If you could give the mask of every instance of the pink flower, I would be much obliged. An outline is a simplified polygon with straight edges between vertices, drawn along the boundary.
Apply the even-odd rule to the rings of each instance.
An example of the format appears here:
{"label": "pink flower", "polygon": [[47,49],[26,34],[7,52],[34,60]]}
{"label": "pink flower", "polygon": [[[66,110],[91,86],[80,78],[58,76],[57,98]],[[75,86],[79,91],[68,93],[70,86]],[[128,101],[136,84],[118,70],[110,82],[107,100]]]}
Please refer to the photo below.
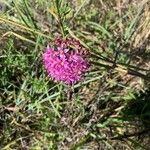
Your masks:
{"label": "pink flower", "polygon": [[71,39],[61,40],[63,39],[56,39],[54,47],[47,47],[47,48],[43,55],[43,60],[44,66],[47,71],[49,76],[55,80],[58,81],[62,81],[67,84],[74,84],[82,79],[82,78],[85,73],[89,68],[89,64],[86,58],[87,56],[86,49],[82,47],[82,46],[79,41],[78,41]]}

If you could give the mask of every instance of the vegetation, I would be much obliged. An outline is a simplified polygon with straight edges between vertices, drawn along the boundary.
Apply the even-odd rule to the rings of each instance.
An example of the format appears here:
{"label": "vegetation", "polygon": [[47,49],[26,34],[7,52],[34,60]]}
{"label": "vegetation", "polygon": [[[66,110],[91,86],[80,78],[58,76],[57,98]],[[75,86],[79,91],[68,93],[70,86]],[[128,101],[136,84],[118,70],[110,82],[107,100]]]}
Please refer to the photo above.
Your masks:
{"label": "vegetation", "polygon": [[[143,0],[139,1],[133,0],[53,0],[1,0],[0,5],[0,150],[24,149],[35,150],[98,150],[150,150],[150,56],[150,4],[149,0]],[[43,66],[41,57],[47,45],[51,45],[56,37],[71,38],[78,40],[89,51],[90,71],[86,73],[85,78],[80,82],[70,87],[62,83],[51,80],[48,76]]]}

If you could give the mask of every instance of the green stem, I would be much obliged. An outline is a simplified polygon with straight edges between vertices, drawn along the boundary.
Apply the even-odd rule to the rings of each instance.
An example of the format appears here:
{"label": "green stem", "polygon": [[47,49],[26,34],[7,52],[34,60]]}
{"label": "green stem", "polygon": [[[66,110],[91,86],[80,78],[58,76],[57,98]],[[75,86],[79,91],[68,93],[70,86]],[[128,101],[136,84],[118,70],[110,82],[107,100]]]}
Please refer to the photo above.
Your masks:
{"label": "green stem", "polygon": [[59,0],[56,0],[56,7],[59,21],[59,25],[61,30],[62,36],[65,37],[65,32],[63,23],[60,11],[59,7],[60,9]]}

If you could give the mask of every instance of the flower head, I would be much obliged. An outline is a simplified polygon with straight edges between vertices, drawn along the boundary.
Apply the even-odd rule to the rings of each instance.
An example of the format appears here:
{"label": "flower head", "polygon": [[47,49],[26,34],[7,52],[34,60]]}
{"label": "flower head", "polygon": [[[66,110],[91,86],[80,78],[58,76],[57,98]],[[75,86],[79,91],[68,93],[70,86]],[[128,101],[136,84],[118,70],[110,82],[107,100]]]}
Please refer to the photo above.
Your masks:
{"label": "flower head", "polygon": [[84,74],[88,69],[89,68],[89,64],[86,58],[87,56],[86,49],[83,47],[82,46],[79,41],[71,39],[61,40],[63,39],[56,39],[55,42],[54,47],[47,47],[47,48],[43,55],[43,60],[44,66],[47,71],[49,76],[53,78],[54,80],[58,81],[62,81],[66,83],[67,84],[73,84],[81,80]]}

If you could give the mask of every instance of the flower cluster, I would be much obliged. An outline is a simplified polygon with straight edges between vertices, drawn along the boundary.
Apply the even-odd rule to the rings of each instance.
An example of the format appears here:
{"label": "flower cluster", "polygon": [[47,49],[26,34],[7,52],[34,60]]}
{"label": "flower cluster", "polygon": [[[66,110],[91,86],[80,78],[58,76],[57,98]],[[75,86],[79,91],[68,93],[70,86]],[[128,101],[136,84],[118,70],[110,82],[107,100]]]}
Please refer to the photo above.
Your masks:
{"label": "flower cluster", "polygon": [[43,60],[44,66],[47,71],[49,76],[55,80],[58,81],[62,81],[67,84],[75,84],[76,82],[81,80],[84,74],[88,69],[89,68],[89,64],[86,57],[87,57],[86,49],[81,45],[79,41],[72,39],[64,39],[66,40],[60,39],[56,39],[54,45],[54,47],[49,47],[49,45],[43,55]]}

